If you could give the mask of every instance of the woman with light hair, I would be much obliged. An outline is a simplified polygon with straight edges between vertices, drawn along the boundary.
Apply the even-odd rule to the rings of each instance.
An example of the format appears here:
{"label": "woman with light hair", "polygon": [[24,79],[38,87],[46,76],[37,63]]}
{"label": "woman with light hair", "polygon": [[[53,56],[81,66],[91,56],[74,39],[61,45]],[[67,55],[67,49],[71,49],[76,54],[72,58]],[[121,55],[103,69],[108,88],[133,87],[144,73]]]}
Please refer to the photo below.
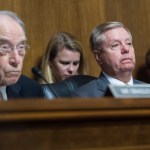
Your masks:
{"label": "woman with light hair", "polygon": [[[41,70],[44,77],[49,83],[52,83],[64,80],[65,79],[74,75],[81,74],[86,74],[86,69],[83,54],[83,49],[80,42],[71,34],[67,32],[59,32],[54,35],[51,38],[49,42],[43,58],[42,61],[41,66]],[[45,83],[45,81],[41,80],[40,83]]]}

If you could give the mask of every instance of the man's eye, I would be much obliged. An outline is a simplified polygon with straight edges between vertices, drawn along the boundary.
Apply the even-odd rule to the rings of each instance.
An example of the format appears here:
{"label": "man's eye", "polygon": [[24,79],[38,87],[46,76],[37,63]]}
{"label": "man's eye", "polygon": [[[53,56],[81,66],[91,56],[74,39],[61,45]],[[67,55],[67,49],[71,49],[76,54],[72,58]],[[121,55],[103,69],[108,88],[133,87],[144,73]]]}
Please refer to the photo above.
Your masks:
{"label": "man's eye", "polygon": [[20,50],[24,50],[25,49],[25,45],[19,45],[18,48]]}
{"label": "man's eye", "polygon": [[110,46],[112,49],[113,49],[119,46],[119,44],[114,44]]}
{"label": "man's eye", "polygon": [[132,42],[127,42],[127,45],[132,45]]}
{"label": "man's eye", "polygon": [[118,47],[120,45],[118,44],[114,44],[110,46],[113,48]]}
{"label": "man's eye", "polygon": [[5,45],[1,45],[1,48],[4,49],[9,49],[10,48],[9,45],[3,44]]}

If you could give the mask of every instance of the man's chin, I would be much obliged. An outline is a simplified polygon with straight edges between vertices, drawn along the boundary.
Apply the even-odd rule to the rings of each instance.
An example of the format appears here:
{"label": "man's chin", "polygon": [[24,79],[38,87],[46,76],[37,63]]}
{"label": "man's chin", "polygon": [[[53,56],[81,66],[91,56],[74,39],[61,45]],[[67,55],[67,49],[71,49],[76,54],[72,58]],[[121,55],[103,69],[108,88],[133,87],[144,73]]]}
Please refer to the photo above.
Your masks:
{"label": "man's chin", "polygon": [[123,67],[122,72],[131,72],[135,69],[133,67],[129,67],[128,68],[124,68]]}
{"label": "man's chin", "polygon": [[123,66],[122,65],[122,70],[127,71],[133,71],[135,67],[133,64],[127,64]]}
{"label": "man's chin", "polygon": [[2,81],[2,84],[8,86],[14,84],[18,81],[19,78],[14,78],[10,79],[6,80],[8,79],[6,79]]}

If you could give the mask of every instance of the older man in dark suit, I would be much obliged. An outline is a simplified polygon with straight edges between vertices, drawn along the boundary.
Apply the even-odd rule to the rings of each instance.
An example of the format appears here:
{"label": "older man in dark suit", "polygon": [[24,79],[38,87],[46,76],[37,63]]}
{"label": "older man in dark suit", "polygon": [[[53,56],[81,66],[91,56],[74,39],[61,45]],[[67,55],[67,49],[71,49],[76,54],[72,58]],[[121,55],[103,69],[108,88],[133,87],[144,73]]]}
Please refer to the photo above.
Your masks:
{"label": "older man in dark suit", "polygon": [[93,30],[90,37],[90,41],[91,49],[94,55],[97,62],[101,68],[102,72],[98,78],[82,86],[73,94],[73,96],[88,97],[99,97],[107,95],[107,92],[108,84],[117,85],[126,85],[126,84],[130,85],[143,83],[143,82],[133,79],[132,74],[133,69],[134,71],[136,61],[135,58],[134,48],[132,42],[132,36],[130,32],[122,23],[118,22],[106,22],[106,23],[99,25],[93,29]]}
{"label": "older man in dark suit", "polygon": [[24,24],[16,14],[12,12],[8,11],[0,11],[0,72],[2,75],[0,85],[0,91],[2,94],[2,98],[6,101],[11,98],[33,98],[42,97],[42,90],[40,85],[34,81],[22,75],[21,74],[23,63],[23,62],[27,49],[29,49],[29,45],[25,42],[27,41],[25,33]]}

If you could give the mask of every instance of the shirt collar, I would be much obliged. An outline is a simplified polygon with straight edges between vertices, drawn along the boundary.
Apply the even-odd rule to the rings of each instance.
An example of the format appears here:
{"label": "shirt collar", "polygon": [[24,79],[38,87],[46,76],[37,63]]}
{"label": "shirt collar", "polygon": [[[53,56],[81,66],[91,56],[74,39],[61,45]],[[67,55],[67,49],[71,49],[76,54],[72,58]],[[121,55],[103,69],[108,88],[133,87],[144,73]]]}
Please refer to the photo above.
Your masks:
{"label": "shirt collar", "polygon": [[133,77],[131,77],[130,81],[127,83],[125,83],[117,79],[110,76],[104,72],[103,73],[104,75],[110,83],[110,84],[115,85],[133,85]]}
{"label": "shirt collar", "polygon": [[7,100],[6,87],[7,86],[0,86],[0,90],[2,94],[3,98],[4,101],[8,101]]}

